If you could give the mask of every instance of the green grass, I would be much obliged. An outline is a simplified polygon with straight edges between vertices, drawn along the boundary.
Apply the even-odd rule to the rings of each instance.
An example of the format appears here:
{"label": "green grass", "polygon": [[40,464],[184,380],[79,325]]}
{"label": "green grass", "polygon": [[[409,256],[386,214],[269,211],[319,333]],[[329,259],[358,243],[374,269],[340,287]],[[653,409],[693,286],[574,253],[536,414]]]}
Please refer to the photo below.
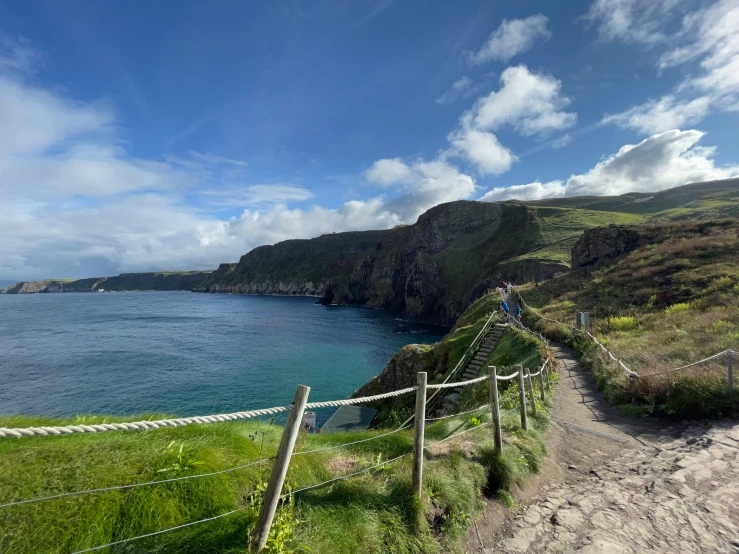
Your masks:
{"label": "green grass", "polygon": [[[541,415],[530,419],[531,431],[522,432],[515,409],[503,418],[505,445],[501,457],[491,456],[490,408],[426,425],[426,445],[461,431],[472,430],[460,437],[427,448],[423,500],[416,500],[410,490],[411,456],[332,485],[300,493],[282,507],[273,526],[267,552],[398,553],[432,553],[458,550],[458,539],[464,535],[470,521],[482,514],[482,492],[505,499],[507,492],[538,470],[544,450],[541,434],[548,424],[547,403],[537,402]],[[258,511],[249,505],[260,499],[269,475],[270,462],[224,474],[128,489],[82,495],[0,509],[0,551],[23,554],[71,552],[242,509],[228,517],[113,548],[112,552],[248,552],[250,536]],[[274,456],[283,428],[257,420],[154,430],[0,440],[0,503],[80,490],[136,483],[213,472]],[[285,486],[293,490],[357,471],[412,451],[412,429],[360,444],[293,457]],[[512,330],[498,343],[495,360],[536,364],[539,344]],[[321,435],[300,433],[296,446],[296,453],[360,440],[385,431]],[[101,416],[79,417],[69,421],[20,416],[0,418],[0,426],[11,427],[109,422],[120,419]],[[518,395],[516,383],[501,384],[500,402],[503,410],[514,408]],[[494,476],[509,475],[503,482]]]}
{"label": "green grass", "polygon": [[605,345],[642,377],[634,382],[589,341],[565,327],[541,322],[531,314],[524,314],[528,322],[539,327],[553,338],[567,342],[575,347],[603,389],[615,402],[634,406],[643,413],[660,413],[682,417],[716,417],[739,413],[739,393],[728,394],[726,360],[722,358],[683,372],[660,375],[656,374],[702,359],[727,349],[739,350],[739,273],[736,262],[739,252],[739,221],[730,220],[709,222],[687,222],[651,226],[640,230],[647,238],[644,246],[604,266],[562,276],[535,287],[523,287],[522,292],[527,302],[552,319],[572,323],[576,311],[590,311],[593,331]]}

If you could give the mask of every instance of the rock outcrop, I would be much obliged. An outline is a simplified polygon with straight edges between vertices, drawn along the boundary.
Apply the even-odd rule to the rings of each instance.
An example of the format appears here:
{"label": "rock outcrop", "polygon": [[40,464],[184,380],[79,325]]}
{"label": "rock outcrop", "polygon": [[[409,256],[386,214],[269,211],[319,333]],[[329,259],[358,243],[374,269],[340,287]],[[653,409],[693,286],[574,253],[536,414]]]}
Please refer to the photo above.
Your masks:
{"label": "rock outcrop", "polygon": [[375,395],[415,386],[417,372],[426,372],[432,375],[434,364],[434,356],[429,345],[410,344],[402,348],[390,361],[382,372],[371,379],[350,397],[355,398]]}
{"label": "rock outcrop", "polygon": [[586,230],[571,249],[571,264],[572,268],[584,267],[596,264],[600,262],[610,260],[624,253],[632,251],[638,247],[640,237],[638,232],[631,227],[615,225],[610,225],[606,227],[598,227]]}

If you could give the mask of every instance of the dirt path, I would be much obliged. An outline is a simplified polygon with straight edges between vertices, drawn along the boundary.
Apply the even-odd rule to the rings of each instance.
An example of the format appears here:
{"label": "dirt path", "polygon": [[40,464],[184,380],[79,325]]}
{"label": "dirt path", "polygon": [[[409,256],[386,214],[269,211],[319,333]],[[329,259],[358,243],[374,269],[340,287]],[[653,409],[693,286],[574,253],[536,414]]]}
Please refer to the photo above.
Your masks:
{"label": "dirt path", "polygon": [[739,553],[739,423],[725,421],[702,425],[680,425],[653,419],[634,419],[623,415],[604,400],[569,348],[552,346],[559,360],[560,383],[555,391],[552,427],[546,438],[549,455],[542,471],[514,496],[521,509],[510,511],[493,501],[488,502],[487,515],[474,525],[463,546],[470,553],[578,552],[583,554],[660,552],[665,553]]}

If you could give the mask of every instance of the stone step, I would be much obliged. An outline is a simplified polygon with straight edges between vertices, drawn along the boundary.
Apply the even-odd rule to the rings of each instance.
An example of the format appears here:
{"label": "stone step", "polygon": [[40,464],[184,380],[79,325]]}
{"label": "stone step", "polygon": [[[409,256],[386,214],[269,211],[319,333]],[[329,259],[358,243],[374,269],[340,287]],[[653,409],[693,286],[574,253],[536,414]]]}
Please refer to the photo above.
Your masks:
{"label": "stone step", "polygon": [[490,354],[478,354],[472,359],[475,361],[479,361],[483,362],[488,359],[489,355]]}
{"label": "stone step", "polygon": [[463,376],[464,380],[470,380],[475,378],[478,376],[478,372],[468,372],[470,373],[465,373]]}
{"label": "stone step", "polygon": [[454,389],[455,393],[461,394],[464,390],[464,387],[460,386],[461,387],[457,387]]}
{"label": "stone step", "polygon": [[445,397],[448,402],[455,402],[459,399],[460,395],[459,393],[455,392],[454,392]]}

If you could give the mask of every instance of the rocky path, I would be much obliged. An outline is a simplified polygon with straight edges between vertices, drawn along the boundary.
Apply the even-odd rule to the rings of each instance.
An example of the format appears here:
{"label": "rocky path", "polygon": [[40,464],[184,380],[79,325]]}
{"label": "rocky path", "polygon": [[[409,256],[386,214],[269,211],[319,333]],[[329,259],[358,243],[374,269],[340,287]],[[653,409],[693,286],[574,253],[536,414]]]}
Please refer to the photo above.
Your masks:
{"label": "rocky path", "polygon": [[515,512],[491,510],[497,522],[486,521],[466,545],[466,551],[472,553],[576,552],[584,554],[604,553],[739,553],[739,422],[725,421],[702,425],[666,424],[662,421],[627,418],[604,401],[569,349],[558,347],[561,380],[555,393],[552,430],[547,438],[550,456],[550,465],[535,494],[521,502],[524,507]]}

